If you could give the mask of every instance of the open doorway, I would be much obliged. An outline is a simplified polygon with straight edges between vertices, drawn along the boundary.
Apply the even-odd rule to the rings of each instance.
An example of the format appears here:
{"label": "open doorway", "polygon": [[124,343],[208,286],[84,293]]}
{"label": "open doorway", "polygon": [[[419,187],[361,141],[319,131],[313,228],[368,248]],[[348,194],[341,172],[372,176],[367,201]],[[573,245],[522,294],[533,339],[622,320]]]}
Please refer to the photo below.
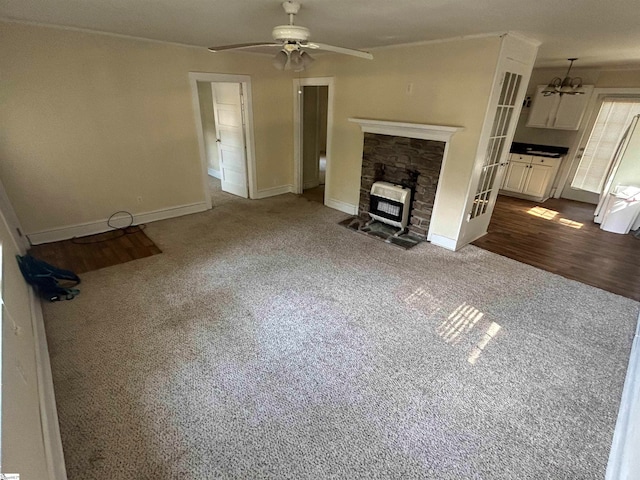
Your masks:
{"label": "open doorway", "polygon": [[221,191],[246,198],[254,198],[256,189],[252,112],[251,86],[250,77],[245,75],[236,75],[197,73],[189,73],[192,90],[192,95],[202,168],[203,186],[207,206],[212,207],[212,196]]}
{"label": "open doorway", "polygon": [[330,144],[332,113],[332,93],[333,80],[329,78],[294,79],[295,111],[294,125],[296,130],[294,143],[295,169],[295,178],[294,191],[310,200],[325,204],[325,200],[328,196],[330,177]]}
{"label": "open doorway", "polygon": [[200,116],[203,132],[203,140],[207,165],[207,172],[209,176],[220,179],[220,172],[216,130],[214,109],[213,106],[213,91],[211,82],[198,81],[197,84],[198,97],[200,109]]}
{"label": "open doorway", "polygon": [[324,192],[326,177],[327,118],[328,98],[328,86],[302,86],[302,132],[303,146],[302,150],[303,196],[309,200],[324,203]]}

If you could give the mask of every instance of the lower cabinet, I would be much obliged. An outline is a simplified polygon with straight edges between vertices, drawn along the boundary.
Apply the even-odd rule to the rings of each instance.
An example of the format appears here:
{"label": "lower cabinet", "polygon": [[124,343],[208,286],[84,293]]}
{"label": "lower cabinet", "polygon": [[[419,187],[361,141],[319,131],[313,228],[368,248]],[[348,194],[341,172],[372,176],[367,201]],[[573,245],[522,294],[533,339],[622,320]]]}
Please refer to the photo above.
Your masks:
{"label": "lower cabinet", "polygon": [[505,173],[501,187],[502,193],[509,194],[516,194],[515,196],[531,197],[536,200],[543,200],[548,198],[559,163],[559,159],[555,158],[532,156],[533,155],[510,154],[509,164]]}
{"label": "lower cabinet", "polygon": [[[526,163],[510,159],[507,168],[504,178],[502,188],[503,190],[521,193],[522,192],[530,163]],[[525,155],[520,157],[526,157]]]}
{"label": "lower cabinet", "polygon": [[529,167],[529,172],[526,179],[522,193],[526,195],[530,195],[536,197],[544,197],[548,186],[550,187],[552,178],[553,168],[552,166],[539,165],[535,164],[531,164]]}

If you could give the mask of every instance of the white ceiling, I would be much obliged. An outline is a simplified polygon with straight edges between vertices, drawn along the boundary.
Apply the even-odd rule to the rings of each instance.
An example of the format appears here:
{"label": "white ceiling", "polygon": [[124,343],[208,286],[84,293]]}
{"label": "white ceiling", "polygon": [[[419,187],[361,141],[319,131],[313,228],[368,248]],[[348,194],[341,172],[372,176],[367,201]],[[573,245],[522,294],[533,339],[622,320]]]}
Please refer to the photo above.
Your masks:
{"label": "white ceiling", "polygon": [[[377,47],[470,35],[510,31],[518,32],[542,42],[536,67],[567,66],[566,57],[579,57],[576,67],[598,66],[631,68],[640,66],[640,4],[636,0],[304,0],[295,23],[311,28],[312,40],[347,47],[368,49]],[[272,26],[288,23],[278,0],[1,0],[0,5],[0,18],[87,29],[205,47],[217,45],[270,40]]]}

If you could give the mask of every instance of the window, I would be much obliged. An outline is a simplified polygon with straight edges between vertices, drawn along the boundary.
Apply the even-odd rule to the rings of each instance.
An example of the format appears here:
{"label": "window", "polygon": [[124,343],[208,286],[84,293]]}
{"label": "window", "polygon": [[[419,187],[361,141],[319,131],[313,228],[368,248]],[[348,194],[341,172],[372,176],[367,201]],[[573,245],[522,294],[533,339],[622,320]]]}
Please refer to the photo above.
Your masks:
{"label": "window", "polygon": [[614,158],[616,149],[632,119],[635,115],[640,114],[640,98],[605,98],[603,102],[581,158],[578,168],[570,187],[600,194],[610,166]]}

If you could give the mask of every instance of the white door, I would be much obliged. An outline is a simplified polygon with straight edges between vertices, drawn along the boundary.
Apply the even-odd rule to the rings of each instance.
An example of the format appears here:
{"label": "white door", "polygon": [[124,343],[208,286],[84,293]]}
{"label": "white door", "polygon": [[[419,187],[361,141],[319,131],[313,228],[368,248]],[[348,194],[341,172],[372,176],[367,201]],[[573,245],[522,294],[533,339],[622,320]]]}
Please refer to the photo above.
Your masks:
{"label": "white door", "polygon": [[246,142],[244,129],[243,100],[242,83],[214,82],[212,88],[214,113],[221,177],[221,187],[223,191],[243,197],[248,199],[247,165],[246,160]]}
{"label": "white door", "polygon": [[[498,192],[503,179],[511,142],[517,121],[526,88],[526,83],[523,79],[526,68],[522,65],[507,60],[507,67],[499,81],[494,86],[494,92],[492,96],[493,110],[493,117],[490,121],[491,128],[487,133],[488,141],[482,162],[482,166],[474,196],[470,198],[465,237],[471,241],[486,233]],[[517,167],[515,162],[511,162],[508,167],[511,172]],[[505,188],[508,188],[509,182],[505,181]]]}
{"label": "white door", "polygon": [[508,161],[510,147],[521,110],[524,97],[537,50],[537,46],[509,37],[505,37],[480,138],[476,155],[473,174],[470,183],[466,207],[467,217],[461,228],[461,233],[456,243],[457,248],[486,234]]}

